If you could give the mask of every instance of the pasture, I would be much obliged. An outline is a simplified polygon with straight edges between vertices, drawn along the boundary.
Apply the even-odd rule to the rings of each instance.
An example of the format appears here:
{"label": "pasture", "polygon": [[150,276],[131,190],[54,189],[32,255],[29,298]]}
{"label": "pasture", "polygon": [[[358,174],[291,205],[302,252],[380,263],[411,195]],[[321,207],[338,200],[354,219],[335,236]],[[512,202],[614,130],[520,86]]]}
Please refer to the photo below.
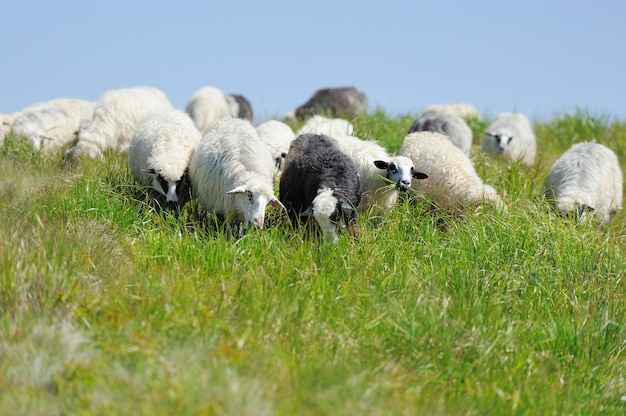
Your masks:
{"label": "pasture", "polygon": [[[471,156],[480,177],[504,195],[508,210],[503,213],[489,207],[454,215],[406,200],[383,216],[361,216],[359,237],[342,236],[336,244],[325,243],[305,229],[292,230],[285,214],[268,207],[266,228],[236,238],[199,212],[197,203],[188,204],[179,216],[155,212],[131,178],[124,155],[108,153],[103,160],[85,160],[80,166],[63,166],[60,155],[44,156],[11,135],[0,150],[0,414],[292,415],[543,414],[623,414],[626,410],[626,220],[624,209],[604,227],[578,224],[554,214],[541,194],[550,165],[574,142],[595,140],[615,150],[626,173],[626,122],[577,110],[533,123],[538,141],[537,162],[528,168],[491,159],[480,152],[479,139],[488,121],[473,120],[474,143]],[[397,151],[415,115],[390,116],[380,109],[353,121],[357,137],[376,139],[391,152]]]}

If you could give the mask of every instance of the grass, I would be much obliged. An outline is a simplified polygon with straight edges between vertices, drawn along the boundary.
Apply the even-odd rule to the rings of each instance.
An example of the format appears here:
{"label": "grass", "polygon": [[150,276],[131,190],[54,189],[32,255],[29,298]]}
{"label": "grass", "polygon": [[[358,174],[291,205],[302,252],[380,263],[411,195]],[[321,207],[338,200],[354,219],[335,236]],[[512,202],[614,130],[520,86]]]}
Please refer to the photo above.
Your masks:
{"label": "grass", "polygon": [[[361,236],[328,244],[301,230],[294,232],[272,207],[267,211],[271,226],[236,239],[201,220],[193,203],[179,216],[157,213],[144,199],[128,173],[123,155],[107,154],[104,160],[85,160],[81,166],[62,166],[60,155],[42,156],[14,137],[8,137],[0,155],[0,414],[213,414],[217,415],[426,414],[623,414],[626,410],[626,215],[623,211],[605,227],[573,224],[553,214],[542,197],[542,186],[551,163],[574,142],[594,139],[613,148],[626,168],[626,124],[580,110],[536,124],[540,160],[532,167],[509,166],[480,154],[478,140],[486,121],[471,122],[476,139],[472,157],[482,178],[506,194],[507,213],[486,208],[454,216],[404,202],[383,217],[360,218]],[[358,136],[377,139],[391,151],[397,151],[413,116],[389,116],[381,109],[354,121]]]}

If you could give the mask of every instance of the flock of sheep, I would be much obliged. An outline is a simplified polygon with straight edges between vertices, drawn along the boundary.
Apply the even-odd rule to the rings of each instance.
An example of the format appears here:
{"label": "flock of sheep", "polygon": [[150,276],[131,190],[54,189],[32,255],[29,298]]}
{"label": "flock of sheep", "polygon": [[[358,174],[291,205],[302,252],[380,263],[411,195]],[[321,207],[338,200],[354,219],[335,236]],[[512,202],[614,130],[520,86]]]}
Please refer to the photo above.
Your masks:
{"label": "flock of sheep", "polygon": [[[197,198],[204,210],[239,226],[242,232],[251,226],[263,228],[267,204],[286,211],[294,224],[304,223],[312,217],[326,239],[337,239],[337,227],[357,228],[357,213],[373,210],[392,210],[400,193],[413,189],[444,209],[456,210],[488,203],[499,209],[506,209],[500,195],[479,177],[469,156],[473,135],[464,118],[481,116],[471,105],[430,106],[411,125],[397,155],[391,155],[377,142],[354,137],[354,126],[346,118],[367,112],[367,97],[355,87],[322,89],[288,116],[307,121],[296,133],[283,121],[271,120],[254,126],[252,107],[242,95],[227,95],[215,87],[204,87],[191,97],[185,111],[175,109],[162,91],[151,87],[136,87],[108,91],[96,102],[62,99],[36,104],[14,114],[0,114],[0,145],[9,132],[30,141],[40,151],[53,151],[64,147],[68,158],[98,157],[108,150],[127,152],[129,169],[134,179],[149,190],[160,206],[181,207],[193,197]],[[575,214],[584,222],[591,216],[603,224],[621,209],[623,178],[615,153],[604,145],[590,142],[575,144],[554,163],[545,182],[545,195],[557,211],[565,215]],[[528,117],[518,113],[502,113],[487,128],[482,141],[482,151],[530,166],[534,163],[537,145]],[[278,180],[279,196],[273,193]]]}

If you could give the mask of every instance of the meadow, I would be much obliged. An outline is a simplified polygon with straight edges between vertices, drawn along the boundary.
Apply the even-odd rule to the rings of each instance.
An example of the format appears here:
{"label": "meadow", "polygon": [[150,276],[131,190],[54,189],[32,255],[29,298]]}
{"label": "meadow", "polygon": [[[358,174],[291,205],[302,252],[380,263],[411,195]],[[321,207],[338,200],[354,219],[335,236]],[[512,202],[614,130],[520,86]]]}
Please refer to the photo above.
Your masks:
{"label": "meadow", "polygon": [[[543,184],[551,163],[573,143],[594,140],[615,150],[626,173],[626,122],[582,109],[534,123],[538,141],[538,161],[529,169],[489,158],[480,152],[479,139],[488,121],[471,120],[475,138],[472,158],[481,177],[505,196],[507,212],[486,207],[454,215],[404,200],[391,213],[359,217],[361,233],[356,239],[345,235],[334,245],[305,230],[292,230],[285,215],[268,207],[267,227],[236,238],[201,214],[197,204],[190,204],[178,215],[156,212],[129,175],[124,155],[112,154],[74,166],[63,165],[60,155],[44,156],[11,135],[0,150],[0,414],[167,415],[420,415],[548,414],[615,415],[626,413],[626,214],[623,210],[604,227],[572,221],[554,214],[543,197]],[[415,114],[391,116],[379,109],[354,121],[357,136],[376,139],[391,152],[397,151]]]}

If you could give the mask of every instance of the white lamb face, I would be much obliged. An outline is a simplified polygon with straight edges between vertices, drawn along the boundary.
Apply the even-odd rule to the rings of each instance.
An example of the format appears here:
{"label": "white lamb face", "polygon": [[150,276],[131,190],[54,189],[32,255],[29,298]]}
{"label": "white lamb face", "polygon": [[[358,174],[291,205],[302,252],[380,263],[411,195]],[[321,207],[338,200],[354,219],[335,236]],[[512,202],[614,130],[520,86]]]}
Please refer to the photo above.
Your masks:
{"label": "white lamb face", "polygon": [[234,199],[234,204],[236,209],[244,219],[243,229],[247,229],[252,224],[257,228],[262,229],[264,225],[264,216],[268,203],[279,209],[284,209],[284,207],[273,195],[269,198],[265,195],[269,194],[259,189],[246,189],[242,185],[228,192]]}
{"label": "white lamb face", "polygon": [[336,233],[337,224],[330,219],[332,218],[336,212],[338,200],[333,195],[333,191],[328,189],[318,191],[318,194],[313,201],[312,208],[313,215],[321,230],[325,238],[330,241],[335,241],[339,238]]}
{"label": "white lamb face", "polygon": [[412,179],[424,179],[428,177],[426,174],[416,171],[413,162],[408,157],[399,156],[392,159],[388,162],[379,160],[374,161],[374,164],[380,169],[386,170],[386,174],[384,176],[391,181],[396,184],[396,189],[402,192],[408,191],[411,187],[411,183]]}
{"label": "white lamb face", "polygon": [[505,129],[501,131],[497,132],[487,132],[487,135],[491,137],[494,142],[494,148],[497,152],[501,153],[505,151],[508,145],[510,144],[514,137],[511,131]]}
{"label": "white lamb face", "polygon": [[144,171],[152,177],[152,187],[158,192],[166,196],[166,202],[171,205],[178,204],[179,202],[179,198],[177,192],[178,186],[180,182],[180,179],[173,181],[169,181],[164,178],[159,174],[152,169],[150,170]]}

